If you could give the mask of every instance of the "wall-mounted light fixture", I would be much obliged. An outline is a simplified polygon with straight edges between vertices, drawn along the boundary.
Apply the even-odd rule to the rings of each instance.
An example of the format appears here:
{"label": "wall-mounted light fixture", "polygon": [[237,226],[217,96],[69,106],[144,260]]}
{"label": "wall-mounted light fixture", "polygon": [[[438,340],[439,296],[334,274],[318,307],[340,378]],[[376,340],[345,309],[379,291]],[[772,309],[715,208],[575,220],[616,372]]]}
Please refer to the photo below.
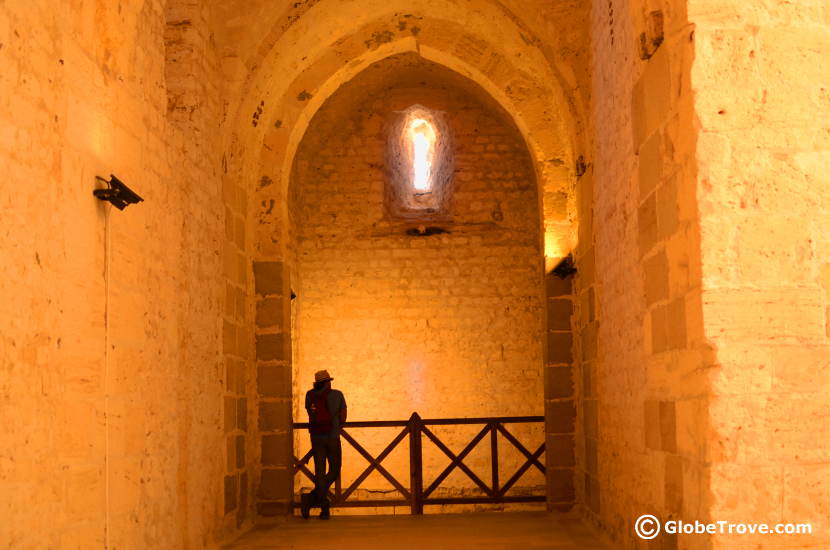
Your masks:
{"label": "wall-mounted light fixture", "polygon": [[574,263],[572,254],[568,254],[567,256],[560,261],[552,271],[553,274],[562,279],[564,279],[578,271]]}
{"label": "wall-mounted light fixture", "polygon": [[144,200],[114,175],[111,175],[109,181],[97,175],[96,180],[107,185],[106,189],[95,189],[92,194],[100,200],[108,201],[121,211],[128,205],[137,203]]}

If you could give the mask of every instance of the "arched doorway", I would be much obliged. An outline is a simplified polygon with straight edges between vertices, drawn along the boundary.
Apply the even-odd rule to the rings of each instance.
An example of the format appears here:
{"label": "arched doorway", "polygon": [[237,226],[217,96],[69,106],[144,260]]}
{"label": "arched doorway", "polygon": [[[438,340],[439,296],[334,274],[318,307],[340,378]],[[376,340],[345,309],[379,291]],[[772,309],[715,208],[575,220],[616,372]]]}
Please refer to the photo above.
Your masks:
{"label": "arched doorway", "polygon": [[[536,215],[544,211],[545,260],[559,260],[573,245],[576,230],[572,188],[575,184],[574,151],[580,138],[574,106],[563,95],[563,90],[549,84],[556,79],[546,77],[553,68],[544,64],[531,43],[523,42],[526,55],[508,58],[499,53],[503,45],[490,45],[453,21],[418,17],[418,25],[410,30],[408,16],[393,15],[390,22],[384,17],[348,33],[317,57],[303,56],[292,63],[269,53],[250,85],[249,98],[258,98],[251,106],[255,115],[246,119],[229,173],[254,190],[254,276],[257,310],[255,329],[257,348],[258,427],[261,444],[261,470],[257,476],[259,514],[277,515],[287,510],[294,462],[290,444],[292,372],[291,361],[290,285],[293,257],[288,189],[295,153],[314,115],[340,87],[373,63],[402,52],[414,52],[475,82],[508,114],[526,144],[538,185]],[[574,500],[574,441],[575,437],[574,390],[571,373],[569,316],[571,299],[567,293],[568,309],[563,323],[569,328],[544,326],[542,337],[545,394],[546,444],[555,443],[558,458],[554,470],[548,470],[548,495],[560,495],[547,503],[557,508],[569,508]],[[458,43],[473,41],[490,52],[485,56],[471,56],[465,50],[447,51],[446,34],[459,36]],[[398,31],[380,41],[375,38],[387,35],[376,29],[392,23]],[[549,360],[551,347],[568,347],[564,353]],[[252,157],[253,139],[261,139],[258,159]],[[519,67],[536,64],[531,73]],[[536,235],[542,250],[542,231]],[[567,355],[567,364],[557,363]],[[551,309],[543,307],[543,318]]]}
{"label": "arched doorway", "polygon": [[[294,419],[305,421],[304,396],[317,369],[328,369],[347,397],[351,420],[406,420],[413,411],[426,418],[529,416],[544,414],[544,312],[543,257],[538,190],[533,162],[521,134],[505,111],[476,84],[448,69],[410,52],[376,62],[345,84],[323,104],[310,123],[294,159],[289,199],[291,287],[296,296],[296,324],[292,327]],[[396,120],[414,108],[441,117],[445,141],[450,173],[427,192],[446,194],[446,209],[412,207],[402,213],[395,203],[403,193],[390,193],[408,185],[406,173],[392,169],[388,142],[403,138],[394,131]],[[458,468],[432,493],[437,496],[477,495],[483,491]],[[433,427],[450,449],[460,452],[482,426]],[[397,431],[355,427],[355,435],[374,457],[381,452]],[[387,479],[373,471],[353,498],[372,500],[397,493]],[[513,487],[511,494],[545,495],[545,474],[531,467]],[[511,425],[511,435],[535,450],[545,439],[542,422]],[[480,477],[489,479],[492,467],[488,444],[481,444],[463,462]],[[505,482],[526,460],[508,444],[501,447],[497,464]],[[425,445],[423,459],[426,485],[444,468],[447,457],[436,448]],[[344,484],[360,476],[367,462],[347,444],[344,448]],[[403,444],[383,464],[395,476],[407,480],[408,452]],[[307,434],[298,431],[293,438],[299,457],[308,449]],[[413,182],[416,196],[425,199],[424,182]]]}

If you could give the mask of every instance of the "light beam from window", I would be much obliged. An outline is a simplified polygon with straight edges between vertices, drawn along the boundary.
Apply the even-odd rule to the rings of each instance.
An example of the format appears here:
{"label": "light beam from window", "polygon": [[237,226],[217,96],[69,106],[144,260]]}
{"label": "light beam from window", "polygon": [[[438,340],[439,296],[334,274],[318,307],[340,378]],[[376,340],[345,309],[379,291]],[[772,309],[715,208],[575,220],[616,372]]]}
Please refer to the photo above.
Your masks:
{"label": "light beam from window", "polygon": [[434,155],[435,132],[430,123],[423,119],[417,118],[410,123],[410,138],[412,141],[412,161],[413,177],[412,184],[415,190],[421,192],[429,191],[431,186],[431,175],[432,159]]}

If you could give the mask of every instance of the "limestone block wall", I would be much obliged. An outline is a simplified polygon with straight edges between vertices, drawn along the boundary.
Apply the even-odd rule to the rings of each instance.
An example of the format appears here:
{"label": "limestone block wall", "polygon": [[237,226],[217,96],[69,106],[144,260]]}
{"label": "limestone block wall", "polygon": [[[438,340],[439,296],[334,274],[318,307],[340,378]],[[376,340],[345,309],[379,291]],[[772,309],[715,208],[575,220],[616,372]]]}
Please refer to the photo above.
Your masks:
{"label": "limestone block wall", "polygon": [[[222,509],[224,532],[232,532],[254,518],[255,499],[251,496],[256,486],[259,461],[259,442],[256,436],[256,374],[254,330],[256,311],[254,287],[252,216],[251,195],[228,170],[228,166],[238,151],[234,143],[224,143],[218,173],[221,183],[221,203],[224,232],[221,248],[221,277],[223,289],[222,336],[221,347],[224,385],[221,422],[225,443]],[[189,88],[185,88],[185,94],[170,99],[169,107],[176,116],[188,117]]]}
{"label": "limestone block wall", "polygon": [[[830,154],[826,53],[830,48],[829,11],[826,2],[711,2],[689,1],[689,19],[695,23],[695,59],[691,74],[695,95],[695,113],[699,122],[697,194],[700,202],[703,281],[703,314],[705,334],[717,355],[708,372],[713,394],[710,410],[711,517],[736,521],[812,522],[814,535],[776,537],[774,548],[810,548],[830,545],[830,438],[827,405],[830,394],[828,296],[830,289],[830,191],[827,168]],[[741,540],[742,547],[773,547],[759,535]],[[727,535],[714,537],[713,548],[736,547]]]}
{"label": "limestone block wall", "polygon": [[[249,497],[254,486],[259,447],[256,438],[248,436],[255,421],[255,375],[253,330],[254,316],[252,295],[251,248],[248,194],[228,172],[228,163],[235,151],[227,142],[217,143],[223,153],[214,152],[212,175],[221,181],[220,223],[224,228],[224,237],[221,241],[221,269],[216,275],[222,283],[221,347],[222,359],[221,382],[223,386],[221,429],[224,435],[223,474],[220,484],[222,521],[221,532],[225,535],[232,534],[253,518],[254,499]],[[200,136],[208,134],[215,140],[219,137],[214,130],[219,127],[219,88],[215,81],[204,76],[217,73],[216,45],[208,21],[211,12],[202,3],[177,0],[165,4],[165,83],[168,119],[195,139],[186,145],[188,149],[199,145]]]}
{"label": "limestone block wall", "polygon": [[544,379],[546,464],[547,476],[547,506],[549,510],[569,511],[575,500],[575,475],[576,415],[573,350],[573,305],[572,276],[562,277],[549,272],[545,277],[546,297],[546,338]]}
{"label": "limestone block wall", "polygon": [[[209,546],[221,535],[224,446],[221,434],[222,372],[220,358],[223,288],[221,284],[222,203],[216,135],[218,105],[212,56],[202,11],[191,15],[186,40],[196,49],[180,72],[167,62],[171,37],[164,2],[90,2],[4,2],[0,7],[0,164],[5,178],[0,186],[0,380],[0,546],[4,548],[199,548]],[[146,200],[121,212],[91,196],[96,176],[117,175]],[[198,77],[204,86],[185,121],[169,111],[167,81],[177,74],[181,84]]]}
{"label": "limestone block wall", "polygon": [[[582,368],[580,424],[585,443],[579,454],[585,484],[579,487],[587,515],[626,548],[638,547],[632,526],[639,515],[649,513],[665,519],[694,519],[707,515],[707,412],[709,387],[703,368],[711,363],[711,349],[703,337],[700,295],[699,227],[697,220],[695,143],[689,75],[695,36],[686,19],[684,2],[595,2],[592,15],[594,151],[579,185],[580,231],[576,288],[580,337],[576,341]],[[708,544],[704,537],[677,538],[661,534],[662,548],[699,548]]]}
{"label": "limestone block wall", "polygon": [[[347,398],[351,420],[406,419],[415,410],[423,417],[468,417],[542,414],[543,406],[543,343],[544,299],[539,202],[532,164],[520,134],[500,110],[457,75],[414,56],[400,56],[375,64],[343,87],[318,111],[298,151],[292,182],[297,199],[293,210],[296,227],[296,323],[294,327],[294,417],[305,419],[302,399],[317,369],[328,368]],[[383,126],[392,115],[416,103],[441,111],[452,131],[455,169],[450,221],[405,222],[387,215],[384,205],[386,135]],[[515,429],[527,445],[542,443],[542,426]],[[452,448],[458,451],[475,435],[441,430]],[[346,461],[343,479],[353,479],[362,470],[364,460],[355,454]],[[434,478],[444,461],[438,452],[425,453],[426,468]],[[489,458],[476,452],[469,464],[482,475],[489,473]],[[426,237],[406,234],[419,225],[439,227],[447,232]],[[364,433],[370,447],[382,448],[393,435]],[[446,485],[456,490],[470,488],[462,476],[453,474]],[[505,472],[518,465],[518,453],[503,457]],[[394,471],[402,472],[405,455],[389,457]],[[544,485],[543,476],[530,474],[522,485]],[[305,452],[307,434],[298,434],[297,447]]]}
{"label": "limestone block wall", "polygon": [[293,484],[293,450],[291,434],[292,412],[291,408],[292,394],[291,332],[290,305],[291,301],[290,274],[283,262],[269,261],[254,262],[255,287],[257,299],[256,308],[256,377],[258,446],[260,461],[257,500],[257,513],[261,516],[283,515],[290,512],[290,497]]}
{"label": "limestone block wall", "polygon": [[[578,296],[584,283],[596,276],[594,299],[577,299],[579,324],[597,318],[596,364],[588,363],[590,338],[576,339],[582,356],[581,416],[585,445],[577,460],[587,474],[582,496],[591,518],[627,547],[637,547],[630,530],[635,517],[646,511],[667,518],[778,522],[812,522],[815,529],[826,522],[827,448],[821,404],[826,402],[827,321],[824,246],[827,229],[827,194],[824,174],[826,102],[822,101],[819,53],[827,49],[826,12],[818,3],[701,3],[595,3],[593,15],[594,83],[594,147],[588,174],[595,181],[588,205],[594,210],[590,243],[584,239],[581,209],[579,247],[594,245],[596,264],[584,260],[576,280]],[[825,535],[797,537],[759,538],[661,536],[663,548],[753,547],[800,548],[823,543]]]}
{"label": "limestone block wall", "polygon": [[577,272],[571,280],[573,307],[573,316],[571,320],[573,365],[572,377],[575,389],[577,434],[575,449],[576,463],[575,488],[581,510],[589,510],[595,514],[599,513],[598,449],[599,445],[597,398],[597,335],[599,324],[597,313],[597,296],[599,287],[597,279],[593,229],[594,219],[593,188],[593,166],[586,166],[586,171],[579,179],[575,187],[578,221],[578,236],[574,256]]}
{"label": "limestone block wall", "polygon": [[222,319],[222,379],[224,383],[221,424],[225,442],[222,510],[224,518],[223,527],[226,532],[231,532],[253,518],[254,499],[250,496],[255,486],[255,471],[251,467],[258,464],[258,440],[250,435],[255,431],[256,381],[254,355],[254,313],[251,287],[253,278],[250,242],[248,194],[224,173],[221,182],[224,228],[221,277],[224,289]]}

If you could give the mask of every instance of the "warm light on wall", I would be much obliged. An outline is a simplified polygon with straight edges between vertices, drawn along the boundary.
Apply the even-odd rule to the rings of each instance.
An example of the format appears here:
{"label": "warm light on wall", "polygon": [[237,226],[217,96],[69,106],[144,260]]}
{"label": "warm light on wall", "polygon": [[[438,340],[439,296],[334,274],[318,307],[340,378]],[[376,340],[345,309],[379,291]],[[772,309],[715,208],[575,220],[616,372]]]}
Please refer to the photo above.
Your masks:
{"label": "warm light on wall", "polygon": [[426,402],[429,391],[428,382],[426,378],[426,366],[425,361],[419,358],[410,357],[406,362],[406,368],[405,375],[407,382],[407,390],[410,407],[414,410],[422,409]]}
{"label": "warm light on wall", "polygon": [[562,258],[547,256],[546,254],[545,259],[545,265],[544,269],[546,274],[550,273],[561,259]]}
{"label": "warm light on wall", "polygon": [[545,228],[544,241],[545,274],[551,273],[563,260],[569,256],[576,247],[575,236],[569,233],[568,229],[560,225],[551,225]]}
{"label": "warm light on wall", "polygon": [[545,268],[545,273],[550,273],[566,254],[559,239],[549,233],[545,235],[544,244]]}

